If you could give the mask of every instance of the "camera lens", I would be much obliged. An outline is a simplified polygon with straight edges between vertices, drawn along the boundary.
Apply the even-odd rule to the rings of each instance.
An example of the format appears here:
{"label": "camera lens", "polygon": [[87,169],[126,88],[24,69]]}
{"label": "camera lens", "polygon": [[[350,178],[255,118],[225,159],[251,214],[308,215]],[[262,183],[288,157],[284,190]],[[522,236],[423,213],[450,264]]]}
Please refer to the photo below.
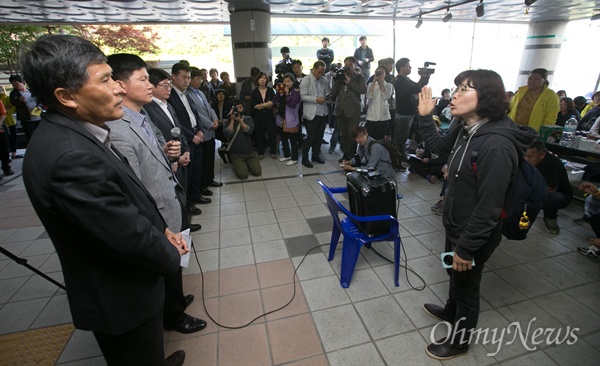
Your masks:
{"label": "camera lens", "polygon": [[451,266],[453,263],[453,256],[451,255],[445,255],[443,259],[445,265]]}

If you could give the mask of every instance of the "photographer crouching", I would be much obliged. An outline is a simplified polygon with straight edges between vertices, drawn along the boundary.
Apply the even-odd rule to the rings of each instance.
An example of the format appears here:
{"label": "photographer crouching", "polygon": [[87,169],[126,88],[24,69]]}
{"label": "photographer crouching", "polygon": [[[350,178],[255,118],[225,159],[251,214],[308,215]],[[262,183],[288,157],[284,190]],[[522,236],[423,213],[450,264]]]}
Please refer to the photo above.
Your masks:
{"label": "photographer crouching", "polygon": [[240,179],[247,179],[249,174],[259,177],[262,173],[259,156],[252,146],[251,136],[254,130],[254,123],[251,117],[243,113],[244,109],[243,104],[241,100],[235,99],[233,103],[229,118],[224,121],[224,135],[229,141],[229,152],[231,160],[231,166],[236,176]]}

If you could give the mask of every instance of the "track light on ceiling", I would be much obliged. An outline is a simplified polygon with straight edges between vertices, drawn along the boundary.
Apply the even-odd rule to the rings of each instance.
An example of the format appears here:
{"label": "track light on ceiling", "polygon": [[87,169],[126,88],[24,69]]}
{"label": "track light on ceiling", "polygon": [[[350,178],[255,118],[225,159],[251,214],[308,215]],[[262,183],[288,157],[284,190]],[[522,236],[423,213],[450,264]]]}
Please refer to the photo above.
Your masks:
{"label": "track light on ceiling", "polygon": [[538,0],[526,0],[524,1],[525,5],[529,6],[535,3]]}
{"label": "track light on ceiling", "polygon": [[477,17],[482,17],[485,13],[483,1],[484,0],[480,0],[480,5],[479,3],[476,7],[476,13]]}
{"label": "track light on ceiling", "polygon": [[415,28],[419,29],[423,23],[422,17],[420,15],[417,22],[417,25],[416,23]]}
{"label": "track light on ceiling", "polygon": [[451,14],[450,9],[448,6],[447,11],[444,17],[443,18],[443,22],[447,22],[451,20],[452,18],[452,12]]}

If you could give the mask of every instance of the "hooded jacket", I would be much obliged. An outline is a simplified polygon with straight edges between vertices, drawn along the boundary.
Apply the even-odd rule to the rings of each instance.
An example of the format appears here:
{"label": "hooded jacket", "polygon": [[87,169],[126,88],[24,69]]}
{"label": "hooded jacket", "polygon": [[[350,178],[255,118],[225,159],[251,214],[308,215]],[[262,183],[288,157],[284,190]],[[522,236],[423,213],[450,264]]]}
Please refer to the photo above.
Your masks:
{"label": "hooded jacket", "polygon": [[[446,232],[447,239],[451,242],[455,252],[463,259],[472,260],[475,253],[484,248],[488,250],[498,245],[501,239],[502,222],[500,218],[502,209],[508,201],[508,192],[518,168],[518,163],[527,147],[533,142],[537,135],[536,131],[530,127],[517,125],[508,117],[495,121],[483,123],[471,136],[464,127],[464,122],[460,121],[453,130],[443,137],[437,132],[432,116],[419,116],[421,130],[424,136],[426,144],[431,151],[438,154],[449,153],[448,164],[448,186],[444,203],[443,222]],[[477,156],[476,172],[472,165],[471,156],[478,139],[491,134],[480,147]]]}

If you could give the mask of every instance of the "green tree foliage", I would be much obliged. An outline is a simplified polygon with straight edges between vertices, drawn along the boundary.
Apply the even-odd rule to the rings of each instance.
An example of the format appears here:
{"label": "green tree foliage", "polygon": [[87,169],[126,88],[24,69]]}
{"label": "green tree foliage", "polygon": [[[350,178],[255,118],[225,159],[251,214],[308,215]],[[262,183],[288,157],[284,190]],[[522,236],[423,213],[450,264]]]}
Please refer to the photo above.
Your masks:
{"label": "green tree foliage", "polygon": [[15,72],[19,69],[17,64],[20,46],[33,41],[39,36],[49,31],[49,29],[41,26],[21,25],[11,25],[7,26],[0,26],[0,64],[3,64],[7,66],[9,72]]}

